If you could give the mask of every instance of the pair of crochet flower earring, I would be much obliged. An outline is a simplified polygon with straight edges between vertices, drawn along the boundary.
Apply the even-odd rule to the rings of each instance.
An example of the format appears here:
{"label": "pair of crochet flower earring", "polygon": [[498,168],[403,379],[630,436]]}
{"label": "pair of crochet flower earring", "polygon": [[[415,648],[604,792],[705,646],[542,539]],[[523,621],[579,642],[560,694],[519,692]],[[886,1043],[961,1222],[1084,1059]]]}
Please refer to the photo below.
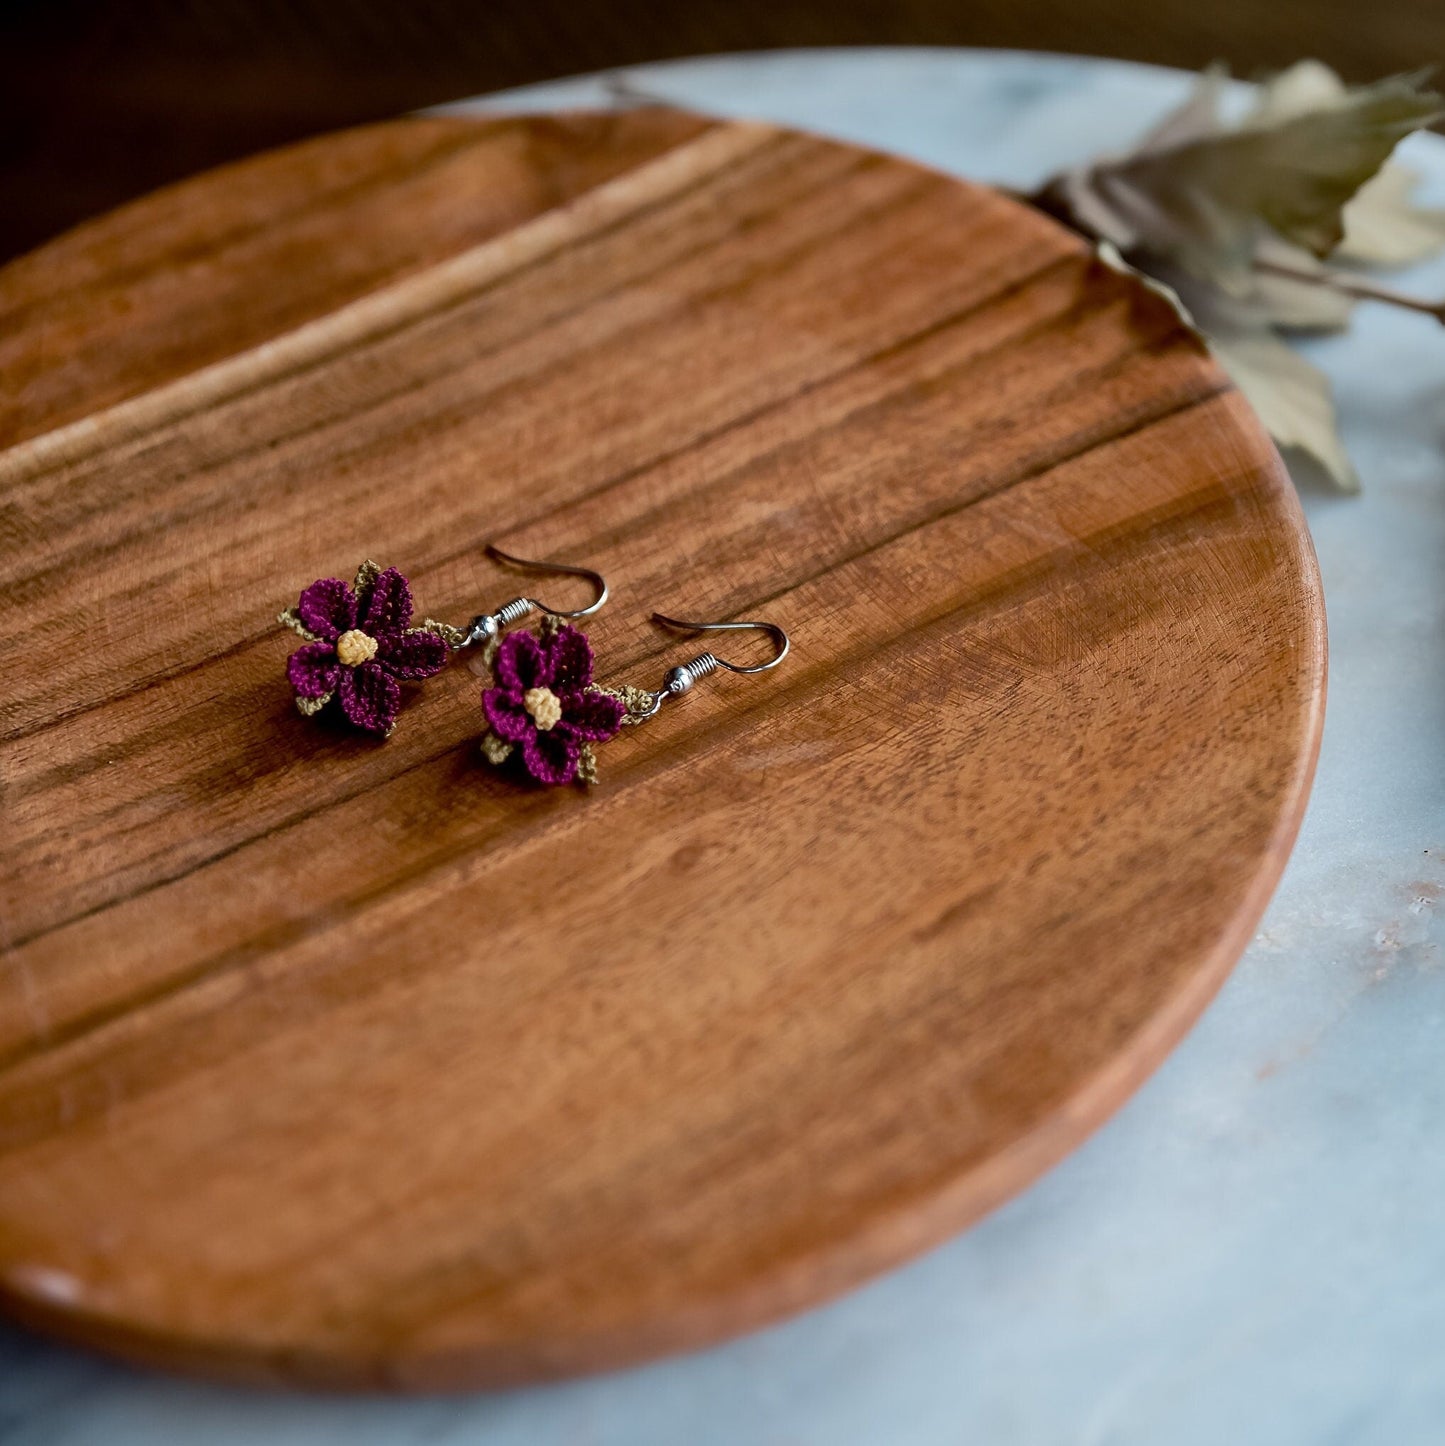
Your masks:
{"label": "pair of crochet flower earring", "polygon": [[[489,545],[488,556],[523,569],[581,576],[591,580],[597,595],[587,607],[571,611],[553,610],[532,597],[517,597],[459,627],[427,618],[414,627],[410,583],[399,571],[364,561],[351,584],[337,578],[318,579],[303,591],[296,607],[280,613],[280,621],[306,640],[288,659],[287,673],[299,711],[308,718],[329,710],[353,728],[385,738],[392,731],[402,704],[402,683],[419,682],[444,670],[453,655],[478,646],[492,681],[480,699],[486,728],[481,740],[482,755],[496,767],[515,766],[540,785],[596,782],[595,746],[616,736],[621,728],[654,718],[665,702],[687,693],[696,681],[720,669],[746,675],[774,668],[788,653],[789,641],[782,627],[766,622],[688,622],[654,614],[655,621],[683,631],[761,630],[773,639],[776,654],[768,661],[748,666],[726,662],[707,651],[668,671],[660,688],[602,687],[593,681],[594,656],[586,635],[566,621],[594,615],[609,598],[605,579],[592,569],[517,558]],[[506,631],[532,614],[542,614],[534,631]]]}

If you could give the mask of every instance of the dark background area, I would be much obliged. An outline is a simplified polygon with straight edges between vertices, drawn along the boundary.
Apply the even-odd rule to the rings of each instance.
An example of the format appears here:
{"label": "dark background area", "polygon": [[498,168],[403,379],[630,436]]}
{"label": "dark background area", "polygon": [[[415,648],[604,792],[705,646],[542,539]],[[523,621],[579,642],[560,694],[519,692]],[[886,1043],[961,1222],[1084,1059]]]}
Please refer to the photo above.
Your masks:
{"label": "dark background area", "polygon": [[76,222],[175,178],[292,139],[482,92],[564,75],[686,55],[796,46],[899,44],[1014,47],[1107,55],[1197,69],[1218,58],[1248,77],[1313,54],[1355,81],[1445,60],[1445,0],[1146,0],[650,0],[209,0],[0,0],[0,261],[28,249]]}

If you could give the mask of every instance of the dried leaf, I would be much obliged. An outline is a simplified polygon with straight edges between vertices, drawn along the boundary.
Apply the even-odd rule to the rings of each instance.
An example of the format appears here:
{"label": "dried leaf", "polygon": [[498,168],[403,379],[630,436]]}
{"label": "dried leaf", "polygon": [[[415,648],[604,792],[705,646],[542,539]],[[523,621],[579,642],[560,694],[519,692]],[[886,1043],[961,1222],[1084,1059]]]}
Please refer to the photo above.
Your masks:
{"label": "dried leaf", "polygon": [[[1322,258],[1344,237],[1344,207],[1379,170],[1399,140],[1441,114],[1441,99],[1408,76],[1350,89],[1318,62],[1303,62],[1266,85],[1254,110],[1239,127],[1224,128],[1218,117],[1219,73],[1207,72],[1189,99],[1145,136],[1134,153],[1065,172],[1045,185],[1037,197],[1046,208],[1095,238],[1109,240],[1125,255],[1141,250],[1171,260],[1207,280],[1239,283],[1262,236],[1271,235]],[[1396,214],[1402,197],[1388,188],[1364,214],[1379,222],[1381,206]]]}
{"label": "dried leaf", "polygon": [[1316,459],[1343,491],[1359,491],[1358,477],[1338,437],[1334,404],[1329,379],[1266,327],[1209,333],[1210,349],[1252,406],[1275,442],[1283,448],[1295,447]]}
{"label": "dried leaf", "polygon": [[1178,291],[1166,282],[1139,269],[1128,262],[1110,241],[1101,241],[1096,245],[1095,253],[1100,262],[1115,272],[1136,278],[1145,288],[1166,301],[1176,313],[1183,324],[1198,334],[1199,329],[1191,312]]}
{"label": "dried leaf", "polygon": [[1335,105],[1264,125],[1203,137],[1173,148],[1125,160],[1096,178],[1096,184],[1134,221],[1141,245],[1176,258],[1204,278],[1236,274],[1248,267],[1262,228],[1323,258],[1343,239],[1343,207],[1383,163],[1400,139],[1440,114],[1435,96],[1417,92],[1409,81],[1391,80],[1353,91]]}
{"label": "dried leaf", "polygon": [[1131,155],[1155,154],[1216,133],[1221,129],[1220,100],[1229,74],[1224,66],[1216,64],[1209,67],[1197,77],[1190,95],[1182,105],[1167,114],[1134,145]]}
{"label": "dried leaf", "polygon": [[1255,104],[1242,122],[1247,125],[1267,126],[1315,111],[1337,106],[1348,93],[1345,83],[1330,67],[1315,59],[1304,59],[1271,77],[1260,86]]}
{"label": "dried leaf", "polygon": [[[1445,248],[1445,210],[1418,207],[1411,198],[1420,176],[1407,167],[1388,160],[1374,177],[1364,183],[1344,209],[1344,236],[1335,254],[1346,260],[1389,267],[1401,266],[1422,260]],[[1249,119],[1255,123],[1271,123],[1315,110],[1339,105],[1349,91],[1339,76],[1320,62],[1306,59],[1267,82]]]}
{"label": "dried leaf", "polygon": [[1338,331],[1347,327],[1357,298],[1331,287],[1327,268],[1309,252],[1268,234],[1256,246],[1253,266],[1240,286],[1226,289],[1254,319],[1289,330],[1317,332]]}
{"label": "dried leaf", "polygon": [[1346,258],[1392,264],[1419,259],[1445,247],[1445,214],[1412,204],[1413,176],[1386,161],[1400,139],[1441,115],[1441,99],[1409,75],[1351,88],[1321,63],[1305,60],[1266,83],[1243,121],[1229,125],[1221,116],[1222,71],[1207,71],[1185,103],[1164,117],[1125,157],[1104,158],[1053,177],[1031,200],[1094,241],[1103,262],[1144,275],[1207,340],[1282,446],[1300,448],[1318,459],[1342,487],[1353,488],[1355,477],[1336,433],[1328,380],[1282,342],[1275,330],[1338,331],[1346,326],[1358,299],[1389,301],[1445,318],[1445,308],[1404,296],[1321,264],[1336,248]]}
{"label": "dried leaf", "polygon": [[1344,209],[1345,235],[1336,255],[1348,261],[1391,267],[1405,266],[1431,257],[1445,247],[1445,210],[1418,207],[1410,197],[1420,179],[1414,171],[1397,163],[1389,163],[1361,189]]}

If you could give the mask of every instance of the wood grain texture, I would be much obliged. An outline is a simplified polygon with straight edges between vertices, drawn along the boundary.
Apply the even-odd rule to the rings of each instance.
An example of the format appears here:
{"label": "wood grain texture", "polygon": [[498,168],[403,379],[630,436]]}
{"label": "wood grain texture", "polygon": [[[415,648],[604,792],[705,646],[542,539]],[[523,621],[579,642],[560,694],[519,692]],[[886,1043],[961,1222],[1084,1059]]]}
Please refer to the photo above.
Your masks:
{"label": "wood grain texture", "polygon": [[[817,137],[655,110],[616,116],[402,122],[277,153],[139,202],[0,272],[0,631],[4,852],[0,978],[0,1297],[20,1319],[139,1359],[250,1379],[422,1389],[565,1374],[707,1341],[827,1296],[959,1229],[1079,1142],[1155,1065],[1219,985],[1266,902],[1299,821],[1317,743],[1324,681],[1323,616],[1309,543],[1279,461],[1239,397],[1165,309],[1043,218],[996,194]],[[482,556],[485,542],[604,569],[616,599],[590,626],[603,681],[653,683],[687,648],[647,623],[652,608],[713,617],[765,614],[790,629],[795,653],[776,674],[722,679],[603,749],[594,793],[520,791],[478,761],[478,681],[459,663],[417,693],[384,746],[325,731],[292,710],[274,616],[307,582],[373,556],[410,574],[422,609],[459,620],[512,594],[515,581]]]}

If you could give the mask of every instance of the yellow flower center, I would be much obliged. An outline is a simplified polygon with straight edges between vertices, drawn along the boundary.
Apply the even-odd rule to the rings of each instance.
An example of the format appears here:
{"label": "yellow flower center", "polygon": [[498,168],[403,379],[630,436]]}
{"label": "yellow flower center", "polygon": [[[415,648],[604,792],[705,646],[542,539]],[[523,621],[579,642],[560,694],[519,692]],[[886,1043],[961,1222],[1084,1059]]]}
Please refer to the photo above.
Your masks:
{"label": "yellow flower center", "polygon": [[336,643],[336,651],[338,659],[344,666],[353,667],[369,661],[374,657],[378,649],[377,640],[357,629],[351,629],[341,634]]}
{"label": "yellow flower center", "polygon": [[523,706],[532,717],[539,731],[549,731],[560,721],[562,714],[562,705],[557,696],[549,689],[544,686],[527,690],[523,696]]}

